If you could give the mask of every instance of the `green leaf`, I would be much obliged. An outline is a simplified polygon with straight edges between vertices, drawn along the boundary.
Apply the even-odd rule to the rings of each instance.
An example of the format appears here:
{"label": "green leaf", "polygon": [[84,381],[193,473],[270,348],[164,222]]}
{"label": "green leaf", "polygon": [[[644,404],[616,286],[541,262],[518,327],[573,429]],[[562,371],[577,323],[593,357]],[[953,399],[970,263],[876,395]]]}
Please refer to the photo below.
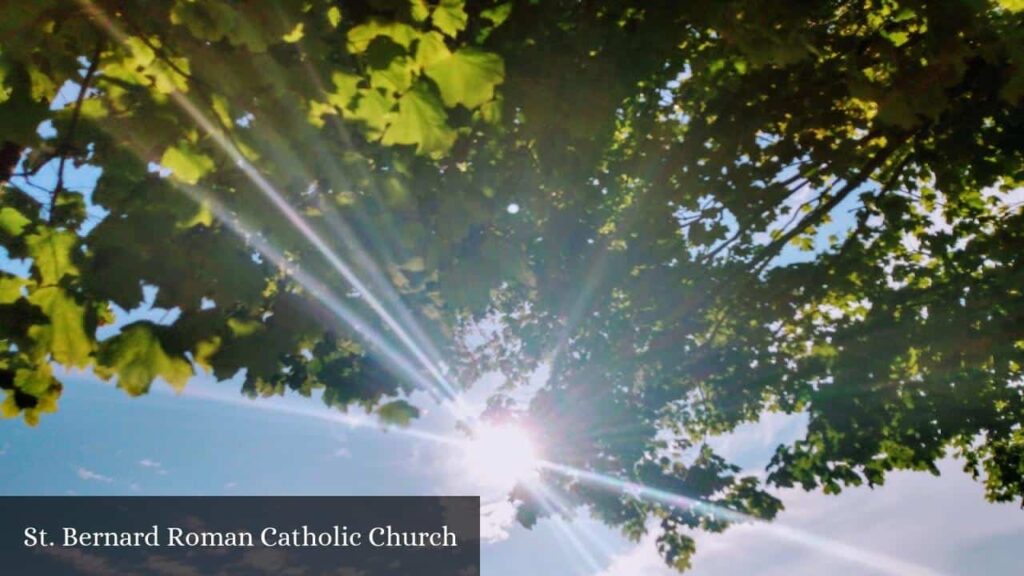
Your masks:
{"label": "green leaf", "polygon": [[481,17],[491,21],[494,26],[499,26],[506,21],[512,10],[512,2],[507,2],[484,10],[480,13]]}
{"label": "green leaf", "polygon": [[16,371],[14,386],[23,392],[35,397],[39,397],[46,393],[51,387],[53,380],[50,365],[46,363],[42,363],[37,369],[28,369],[24,368]]}
{"label": "green leaf", "polygon": [[468,16],[464,9],[464,0],[441,0],[440,4],[435,8],[431,18],[434,26],[450,37],[455,37],[459,32],[465,28],[468,22]]}
{"label": "green leaf", "polygon": [[397,112],[392,123],[388,126],[381,140],[384,145],[415,145],[418,154],[436,157],[446,152],[455,141],[456,133],[449,127],[442,103],[420,82],[399,99]]}
{"label": "green leaf", "polygon": [[327,17],[328,21],[332,28],[337,28],[340,23],[342,18],[342,14],[340,10],[337,6],[331,6],[327,11]]}
{"label": "green leaf", "polygon": [[38,351],[41,356],[48,353],[54,361],[68,367],[84,367],[88,365],[93,347],[93,341],[86,333],[84,327],[85,309],[61,288],[53,286],[36,289],[27,300],[42,310],[49,320],[49,324],[32,326],[27,333],[36,342]]}
{"label": "green leaf", "polygon": [[8,74],[8,68],[5,62],[0,59],[0,105],[9,99],[13,91],[13,89],[6,85],[5,81]]}
{"label": "green leaf", "polygon": [[381,406],[378,410],[378,414],[382,421],[388,424],[404,427],[409,425],[412,420],[419,417],[420,413],[419,409],[404,400],[397,400]]}
{"label": "green leaf", "polygon": [[1024,11],[1024,0],[998,0],[998,2],[1001,7],[1009,12],[1014,13]]}
{"label": "green leaf", "polygon": [[239,18],[238,14],[228,3],[212,2],[195,2],[188,0],[177,0],[170,12],[170,20],[172,24],[186,26],[193,36],[201,40],[216,41],[220,40],[237,27]]}
{"label": "green leaf", "polygon": [[426,0],[409,0],[410,8],[410,14],[415,21],[419,22],[423,22],[430,16],[431,10],[430,6]]}
{"label": "green leaf", "polygon": [[437,62],[451,57],[451,52],[446,44],[444,36],[437,32],[433,31],[425,34],[417,41],[415,55],[416,64],[422,68],[426,68]]}
{"label": "green leaf", "polygon": [[23,289],[31,284],[29,281],[12,275],[2,274],[0,277],[0,304],[9,304],[19,299],[22,295]]}
{"label": "green leaf", "polygon": [[378,138],[383,134],[392,115],[392,109],[395,103],[395,99],[388,95],[382,94],[378,89],[359,90],[354,110],[345,116],[364,123],[369,138]]}
{"label": "green leaf", "polygon": [[340,71],[332,73],[332,82],[335,90],[326,93],[326,102],[311,101],[308,117],[311,124],[321,128],[324,124],[323,116],[330,114],[336,114],[340,111],[343,116],[351,113],[347,110],[354,97],[359,93],[358,86],[363,79],[359,76]]}
{"label": "green leaf", "polygon": [[6,77],[0,88],[4,96],[0,104],[0,124],[3,128],[3,135],[0,139],[0,143],[5,141],[16,142],[28,142],[33,140],[37,137],[36,133],[39,123],[46,119],[49,113],[49,103],[32,98],[32,87],[28,78],[29,74],[19,74],[13,69],[9,69]]}
{"label": "green leaf", "polygon": [[129,55],[126,59],[133,68],[141,69],[149,67],[156,58],[156,54],[143,39],[133,36],[125,39],[124,45],[129,51]]}
{"label": "green leaf", "polygon": [[205,175],[214,169],[214,162],[210,157],[198,151],[190,144],[185,141],[175,146],[166,149],[159,164],[171,171],[174,178],[186,184],[194,185]]}
{"label": "green leaf", "polygon": [[218,94],[211,95],[211,107],[219,120],[224,127],[230,127],[234,124],[230,114],[227,99]]}
{"label": "green leaf", "polygon": [[137,323],[124,328],[122,333],[103,343],[98,354],[96,373],[106,380],[117,375],[118,385],[130,395],[135,396],[146,393],[156,378],[162,378],[177,391],[181,391],[193,373],[190,365],[182,356],[171,356],[166,352],[149,323]]}
{"label": "green leaf", "polygon": [[176,91],[187,92],[188,88],[187,78],[182,75],[179,71],[189,74],[190,68],[189,61],[185,58],[170,56],[163,58],[157,58],[156,53],[143,39],[133,36],[126,39],[122,45],[130,51],[121,63],[104,68],[104,74],[124,79],[138,84],[147,84],[151,82],[156,91],[162,94],[170,94]]}
{"label": "green leaf", "polygon": [[436,83],[445,105],[450,108],[460,103],[469,109],[473,109],[494,98],[495,86],[503,82],[505,72],[503,60],[495,54],[471,48],[464,48],[453,53],[447,58],[440,58],[425,68],[424,73]]}
{"label": "green leaf", "polygon": [[4,401],[0,405],[0,418],[8,419],[17,417],[21,413],[21,409],[17,404],[15,398],[15,394],[13,390],[4,390],[5,394]]}
{"label": "green leaf", "polygon": [[78,241],[78,237],[74,233],[65,231],[57,231],[47,228],[40,232],[29,236],[26,240],[30,255],[33,259],[33,266],[37,273],[41,285],[48,286],[57,284],[66,275],[78,276],[79,271],[71,259],[71,253]]}
{"label": "green leaf", "polygon": [[413,80],[412,73],[411,59],[404,56],[393,58],[384,66],[379,68],[371,68],[369,74],[371,87],[383,89],[387,91],[398,92],[403,92],[411,86]]}
{"label": "green leaf", "polygon": [[177,229],[188,229],[200,225],[208,227],[212,226],[215,220],[214,215],[207,202],[202,202],[193,216],[187,220],[175,224]]}
{"label": "green leaf", "polygon": [[343,109],[347,107],[353,98],[358,92],[358,85],[361,81],[361,77],[348,73],[339,71],[332,74],[332,82],[335,88],[334,92],[328,94],[328,102],[338,107]]}
{"label": "green leaf", "polygon": [[264,324],[256,320],[244,320],[236,318],[229,318],[227,322],[229,328],[236,337],[242,337],[249,336],[265,328]]}
{"label": "green leaf", "polygon": [[17,237],[21,235],[27,225],[31,223],[30,219],[24,216],[21,212],[14,208],[10,207],[0,208],[0,230],[11,236]]}
{"label": "green leaf", "polygon": [[365,52],[371,42],[378,37],[386,37],[404,48],[409,48],[412,42],[420,36],[419,32],[407,24],[398,22],[391,22],[379,20],[371,20],[370,22],[353,27],[348,33],[347,38],[349,51],[358,54]]}
{"label": "green leaf", "polygon": [[297,43],[303,38],[304,34],[304,24],[300,22],[289,32],[281,37],[286,43]]}

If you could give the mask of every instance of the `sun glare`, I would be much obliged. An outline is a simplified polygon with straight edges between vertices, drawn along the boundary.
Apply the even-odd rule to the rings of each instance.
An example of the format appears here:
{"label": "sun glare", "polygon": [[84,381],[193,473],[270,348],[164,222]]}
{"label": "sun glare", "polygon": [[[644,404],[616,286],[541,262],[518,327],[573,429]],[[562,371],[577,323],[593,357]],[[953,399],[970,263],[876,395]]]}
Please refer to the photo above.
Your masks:
{"label": "sun glare", "polygon": [[468,472],[484,486],[497,488],[510,488],[517,483],[533,480],[537,475],[541,462],[535,443],[527,430],[521,427],[509,424],[484,425],[476,429],[472,437],[464,446],[464,464]]}

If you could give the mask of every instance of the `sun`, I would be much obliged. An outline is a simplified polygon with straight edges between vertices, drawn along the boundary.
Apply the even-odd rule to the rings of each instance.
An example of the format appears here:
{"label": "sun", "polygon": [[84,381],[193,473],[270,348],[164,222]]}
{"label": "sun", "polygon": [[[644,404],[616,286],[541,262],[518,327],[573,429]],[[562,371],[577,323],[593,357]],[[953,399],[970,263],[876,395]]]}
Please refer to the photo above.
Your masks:
{"label": "sun", "polygon": [[484,425],[475,429],[472,436],[464,445],[464,468],[482,485],[493,488],[511,489],[515,484],[535,480],[541,465],[541,460],[534,440],[525,428],[512,424]]}

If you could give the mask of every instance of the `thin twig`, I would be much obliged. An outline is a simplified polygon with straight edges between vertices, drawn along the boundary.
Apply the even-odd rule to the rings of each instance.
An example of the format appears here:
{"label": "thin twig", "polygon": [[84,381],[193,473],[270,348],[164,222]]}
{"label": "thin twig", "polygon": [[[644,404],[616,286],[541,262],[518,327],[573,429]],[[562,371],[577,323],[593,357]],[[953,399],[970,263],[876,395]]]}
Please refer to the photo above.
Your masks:
{"label": "thin twig", "polygon": [[98,40],[90,61],[89,66],[83,79],[74,106],[67,134],[59,149],[60,155],[57,173],[57,182],[51,194],[48,217],[48,221],[52,223],[54,216],[58,196],[64,188],[64,177],[65,167],[68,156],[81,115],[81,110],[92,80],[98,68],[102,44],[102,40]]}
{"label": "thin twig", "polygon": [[756,274],[766,265],[794,238],[819,222],[846,198],[868,180],[878,168],[884,165],[898,148],[908,139],[879,152],[864,165],[856,176],[846,181],[842,188],[822,202],[794,227],[771,242],[754,260],[752,269]]}

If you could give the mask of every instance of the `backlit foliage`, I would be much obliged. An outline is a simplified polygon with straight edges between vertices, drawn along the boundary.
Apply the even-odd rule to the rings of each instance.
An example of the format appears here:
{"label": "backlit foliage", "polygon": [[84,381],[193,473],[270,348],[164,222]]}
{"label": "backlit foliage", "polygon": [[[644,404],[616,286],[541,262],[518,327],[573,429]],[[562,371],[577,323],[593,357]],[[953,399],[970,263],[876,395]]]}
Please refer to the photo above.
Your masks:
{"label": "backlit foliage", "polygon": [[[890,470],[936,470],[937,460],[956,453],[994,501],[1024,497],[1024,297],[1022,195],[1024,17],[1020,1],[898,0],[632,2],[405,0],[271,2],[46,0],[7,3],[0,24],[0,241],[9,262],[27,262],[29,272],[0,271],[0,380],[3,415],[33,423],[56,408],[62,388],[55,367],[89,370],[136,396],[160,379],[179,389],[200,369],[226,380],[244,370],[246,394],[314,393],[335,408],[359,405],[403,425],[419,415],[406,396],[430,376],[420,363],[399,371],[389,350],[403,350],[403,340],[375,309],[364,287],[444,362],[457,387],[497,370],[509,381],[489,410],[525,413],[551,440],[547,456],[561,462],[771,519],[782,507],[759,480],[718,456],[705,441],[769,412],[804,413],[810,420],[804,439],[780,447],[768,468],[767,484],[837,492],[850,485],[881,484]],[[638,539],[654,516],[661,524],[659,547],[669,564],[686,569],[695,549],[690,529],[724,530],[726,519],[639,501],[554,476],[547,481],[563,496]],[[172,321],[118,321],[118,313],[141,305],[144,287],[155,288],[154,307],[174,311]],[[546,364],[551,378],[527,403],[515,403],[513,391]],[[94,190],[82,190],[66,175],[83,166],[102,171]],[[520,520],[529,525],[545,510],[523,490]],[[339,306],[362,318],[359,330],[339,316]],[[338,257],[367,284],[361,288],[337,264]]]}

